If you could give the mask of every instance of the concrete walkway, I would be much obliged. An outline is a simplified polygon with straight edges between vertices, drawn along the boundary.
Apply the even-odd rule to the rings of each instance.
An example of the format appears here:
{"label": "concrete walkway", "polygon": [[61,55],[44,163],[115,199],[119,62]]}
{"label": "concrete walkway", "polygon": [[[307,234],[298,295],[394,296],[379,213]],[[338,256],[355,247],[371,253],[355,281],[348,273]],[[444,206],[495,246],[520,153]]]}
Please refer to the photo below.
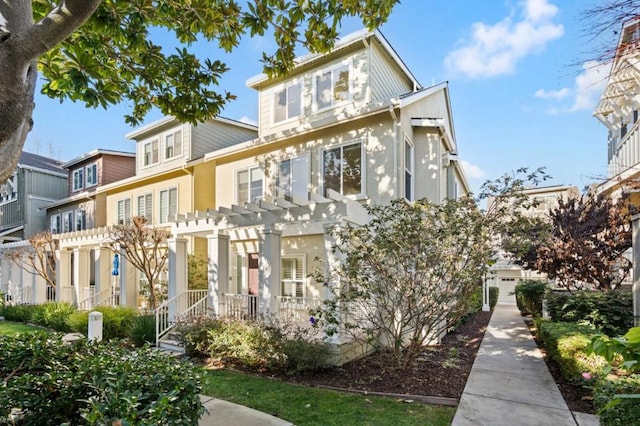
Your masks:
{"label": "concrete walkway", "polygon": [[515,304],[515,300],[512,295],[510,299],[502,299],[494,310],[473,366],[453,421],[452,426],[480,426],[484,425],[499,426],[525,426],[529,425],[542,426],[590,426],[599,424],[596,416],[579,413],[572,413],[568,408],[538,349]]}
{"label": "concrete walkway", "polygon": [[212,397],[202,395],[201,399],[205,408],[208,410],[199,421],[199,426],[253,426],[257,425],[264,426],[285,426],[293,424],[284,420],[250,408]]}

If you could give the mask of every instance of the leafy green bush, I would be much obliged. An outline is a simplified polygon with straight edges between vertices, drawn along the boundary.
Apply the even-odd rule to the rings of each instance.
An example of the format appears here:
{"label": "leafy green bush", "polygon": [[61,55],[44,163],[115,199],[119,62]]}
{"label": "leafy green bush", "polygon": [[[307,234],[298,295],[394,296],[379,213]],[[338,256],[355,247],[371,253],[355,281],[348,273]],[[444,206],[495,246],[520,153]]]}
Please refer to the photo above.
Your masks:
{"label": "leafy green bush", "polygon": [[194,357],[205,357],[210,356],[210,332],[213,330],[219,330],[222,326],[222,321],[207,315],[201,315],[201,316],[189,318],[181,320],[176,324],[175,331],[179,333],[181,342],[184,346],[186,355]]}
{"label": "leafy green bush", "polygon": [[539,319],[535,322],[539,338],[543,341],[549,355],[552,358],[558,363],[561,368],[563,375],[568,379],[583,384],[582,373],[587,372],[598,375],[607,365],[606,360],[598,355],[587,353],[587,348],[592,337],[596,334],[594,329],[587,326],[570,323],[553,322]]}
{"label": "leafy green bush", "polygon": [[244,322],[231,320],[221,322],[221,327],[210,330],[208,334],[209,344],[209,355],[231,363],[239,363],[250,368],[260,368],[273,369],[283,365],[283,360],[271,343],[270,337],[257,322]]}
{"label": "leafy green bush", "polygon": [[623,335],[633,324],[633,298],[630,292],[614,291],[603,292],[595,291],[580,291],[573,294],[565,293],[550,293],[545,297],[547,309],[553,321],[582,323],[590,325],[610,336]]}
{"label": "leafy green bush", "polygon": [[528,279],[530,280],[525,280],[515,286],[515,293],[517,305],[520,310],[523,314],[529,314],[535,316],[541,316],[542,312],[542,303],[543,297],[547,288],[547,283],[543,281]]}
{"label": "leafy green bush", "polygon": [[10,321],[26,323],[32,321],[32,318],[35,312],[38,308],[37,305],[30,305],[22,304],[20,305],[6,305],[3,310],[3,315],[6,320]]}
{"label": "leafy green bush", "polygon": [[[83,341],[72,344],[63,343],[60,335],[47,335],[40,333],[31,333],[13,337],[0,336],[0,378],[4,383],[0,390],[0,424],[23,424],[56,425],[64,423],[93,425],[116,424],[142,425],[147,424],[185,424],[196,425],[204,410],[199,397],[201,387],[201,371],[188,362],[180,362],[149,347],[133,350],[113,344],[95,344]],[[14,410],[20,413],[10,420]]]}
{"label": "leafy green bush", "polygon": [[149,315],[141,315],[134,317],[132,326],[130,332],[130,336],[132,340],[137,347],[141,347],[147,343],[151,343],[155,344],[156,333],[155,322],[155,315],[151,314]]}
{"label": "leafy green bush", "polygon": [[[594,404],[599,413],[600,424],[604,426],[615,425],[623,426],[640,424],[640,381],[640,374],[628,377],[621,377],[614,379],[604,379],[598,380],[594,388]],[[620,395],[636,395],[627,397],[620,397]]]}
{"label": "leafy green bush", "polygon": [[67,322],[68,318],[77,311],[74,305],[66,302],[50,302],[38,306],[35,310],[32,319],[33,322],[44,327],[61,332],[67,332],[71,330]]}
{"label": "leafy green bush", "polygon": [[[95,307],[95,311],[103,313],[103,338],[109,340],[117,338],[121,339],[130,337],[132,327],[134,323],[134,319],[137,315],[135,309],[128,307],[114,306],[116,307],[105,306]],[[85,311],[78,311],[69,317],[67,323],[72,331],[82,333],[86,335],[88,331],[88,318],[89,312]]]}

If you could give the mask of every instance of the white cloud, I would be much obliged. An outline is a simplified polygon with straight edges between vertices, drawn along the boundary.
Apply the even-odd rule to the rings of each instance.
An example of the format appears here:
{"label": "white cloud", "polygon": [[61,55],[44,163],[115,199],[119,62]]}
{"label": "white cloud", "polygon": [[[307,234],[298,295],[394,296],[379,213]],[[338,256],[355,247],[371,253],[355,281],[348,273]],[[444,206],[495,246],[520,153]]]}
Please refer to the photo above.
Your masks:
{"label": "white cloud", "polygon": [[534,96],[537,98],[546,99],[551,99],[560,100],[570,96],[572,92],[569,88],[564,88],[557,90],[549,90],[539,89],[535,92]]}
{"label": "white cloud", "polygon": [[525,0],[522,4],[522,18],[514,22],[513,16],[508,16],[498,23],[490,25],[480,22],[472,24],[472,39],[466,41],[463,46],[449,53],[445,59],[445,64],[451,71],[460,73],[470,78],[492,77],[513,72],[518,61],[530,54],[544,49],[548,43],[564,35],[564,27],[560,24],[556,24],[551,21],[558,12],[558,8],[546,0]]}
{"label": "white cloud", "polygon": [[242,116],[238,121],[248,124],[252,125],[257,126],[258,124],[257,120],[251,118],[247,116]]}
{"label": "white cloud", "polygon": [[467,176],[471,179],[482,179],[488,176],[487,172],[482,169],[478,166],[471,163],[465,160],[461,160],[462,166]]}

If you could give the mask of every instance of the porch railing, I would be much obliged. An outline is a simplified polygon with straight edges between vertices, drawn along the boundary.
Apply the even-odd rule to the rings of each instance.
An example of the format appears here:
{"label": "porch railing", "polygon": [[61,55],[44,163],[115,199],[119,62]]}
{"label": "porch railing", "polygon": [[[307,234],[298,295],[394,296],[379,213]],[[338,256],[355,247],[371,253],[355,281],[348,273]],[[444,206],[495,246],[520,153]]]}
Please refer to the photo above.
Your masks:
{"label": "porch railing", "polygon": [[310,310],[319,308],[322,302],[319,298],[307,297],[277,296],[278,306],[278,313],[281,318],[296,321],[308,321],[310,317]]}
{"label": "porch railing", "polygon": [[155,311],[156,335],[156,346],[158,346],[160,339],[171,330],[179,319],[194,316],[206,314],[208,308],[207,303],[207,290],[188,290],[177,295],[161,304]]}
{"label": "porch railing", "polygon": [[256,320],[258,312],[257,296],[255,295],[241,294],[224,294],[222,299],[221,314],[224,317],[237,320]]}
{"label": "porch railing", "polygon": [[29,304],[33,304],[34,302],[32,296],[32,287],[25,287],[17,291],[13,290],[10,292],[4,295],[5,303],[10,305]]}
{"label": "porch railing", "polygon": [[119,305],[119,294],[113,294],[112,289],[108,288],[96,293],[94,292],[88,297],[79,303],[78,304],[78,310],[90,310],[98,306],[114,306]]}

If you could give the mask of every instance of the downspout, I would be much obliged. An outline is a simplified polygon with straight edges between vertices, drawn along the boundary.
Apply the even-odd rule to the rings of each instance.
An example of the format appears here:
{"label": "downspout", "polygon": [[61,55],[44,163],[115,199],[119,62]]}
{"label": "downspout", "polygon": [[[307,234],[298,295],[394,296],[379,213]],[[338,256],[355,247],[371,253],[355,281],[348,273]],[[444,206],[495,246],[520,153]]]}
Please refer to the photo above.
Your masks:
{"label": "downspout", "polygon": [[393,98],[390,103],[389,110],[393,123],[393,160],[394,164],[393,168],[394,172],[394,198],[399,197],[399,172],[398,159],[399,139],[398,135],[399,119],[394,109],[399,106],[399,99]]}

